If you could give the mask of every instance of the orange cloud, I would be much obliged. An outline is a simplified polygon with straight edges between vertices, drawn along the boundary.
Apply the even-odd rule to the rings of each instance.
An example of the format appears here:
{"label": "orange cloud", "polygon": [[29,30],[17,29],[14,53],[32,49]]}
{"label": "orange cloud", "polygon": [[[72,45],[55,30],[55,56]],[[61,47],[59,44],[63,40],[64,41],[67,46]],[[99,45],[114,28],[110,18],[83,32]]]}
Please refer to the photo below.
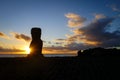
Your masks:
{"label": "orange cloud", "polygon": [[79,33],[79,35],[84,33],[85,32],[79,29],[75,29],[73,30],[74,34],[78,35]]}
{"label": "orange cloud", "polygon": [[97,41],[91,41],[86,39],[82,39],[83,43],[87,45],[92,45],[96,46],[101,44],[101,42]]}
{"label": "orange cloud", "polygon": [[3,48],[1,45],[0,47],[0,52],[25,52],[25,50],[18,49],[14,48],[13,49],[11,48]]}
{"label": "orange cloud", "polygon": [[95,14],[95,19],[98,19],[96,20],[101,19],[108,18],[103,14]]}
{"label": "orange cloud", "polygon": [[85,18],[73,13],[69,13],[64,16],[69,19],[68,22],[68,26],[72,28],[76,27],[83,26],[83,24],[86,20],[86,18]]}
{"label": "orange cloud", "polygon": [[44,47],[43,49],[43,53],[48,54],[74,54],[78,51],[74,50],[70,50],[70,49],[66,47],[62,47],[58,46],[60,47]]}

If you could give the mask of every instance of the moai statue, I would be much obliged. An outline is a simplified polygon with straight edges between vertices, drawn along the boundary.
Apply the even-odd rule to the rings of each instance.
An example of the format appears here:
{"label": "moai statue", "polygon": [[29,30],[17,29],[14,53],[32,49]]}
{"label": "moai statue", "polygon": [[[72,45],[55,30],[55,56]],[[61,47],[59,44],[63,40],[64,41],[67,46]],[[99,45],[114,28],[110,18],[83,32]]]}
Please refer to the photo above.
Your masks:
{"label": "moai statue", "polygon": [[41,29],[39,28],[32,28],[31,31],[32,40],[30,44],[30,47],[31,51],[29,55],[29,56],[34,57],[40,57],[38,56],[43,57],[42,50],[43,45],[43,41],[41,39]]}

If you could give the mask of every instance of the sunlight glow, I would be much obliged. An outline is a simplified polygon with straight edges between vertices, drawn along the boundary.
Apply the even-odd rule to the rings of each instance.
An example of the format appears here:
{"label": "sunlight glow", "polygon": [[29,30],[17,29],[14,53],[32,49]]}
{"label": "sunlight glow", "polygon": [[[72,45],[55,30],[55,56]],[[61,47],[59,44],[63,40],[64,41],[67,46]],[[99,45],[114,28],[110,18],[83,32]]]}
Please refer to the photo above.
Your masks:
{"label": "sunlight glow", "polygon": [[31,49],[28,47],[25,48],[26,54],[30,54]]}

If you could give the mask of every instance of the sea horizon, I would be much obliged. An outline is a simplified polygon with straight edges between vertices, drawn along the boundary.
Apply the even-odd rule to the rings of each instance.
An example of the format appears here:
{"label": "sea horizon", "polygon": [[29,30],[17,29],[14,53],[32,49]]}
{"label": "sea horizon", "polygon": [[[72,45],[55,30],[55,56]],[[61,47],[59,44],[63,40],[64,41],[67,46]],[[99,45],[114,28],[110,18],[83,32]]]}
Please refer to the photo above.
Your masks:
{"label": "sea horizon", "polygon": [[[69,53],[63,54],[59,54],[55,53],[57,54],[53,53],[55,54],[43,54],[44,57],[73,57],[78,55],[76,54],[67,54]],[[7,58],[12,57],[10,58],[15,57],[27,57],[28,54],[7,54],[3,53],[5,54],[0,54],[0,58],[2,58],[9,57]]]}

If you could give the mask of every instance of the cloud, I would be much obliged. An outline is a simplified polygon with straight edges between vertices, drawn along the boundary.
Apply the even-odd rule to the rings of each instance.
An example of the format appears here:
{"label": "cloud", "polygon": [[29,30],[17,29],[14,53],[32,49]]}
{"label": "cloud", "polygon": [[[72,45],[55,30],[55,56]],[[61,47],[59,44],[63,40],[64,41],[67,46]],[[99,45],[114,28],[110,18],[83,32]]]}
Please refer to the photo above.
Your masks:
{"label": "cloud", "polygon": [[95,21],[97,18],[97,20],[106,18],[107,17],[103,14],[95,14]]}
{"label": "cloud", "polygon": [[0,37],[2,38],[9,39],[9,37],[7,35],[2,32],[0,32]]}
{"label": "cloud", "polygon": [[52,53],[50,54],[55,53],[59,54],[72,53],[76,53],[76,50],[73,50],[66,47],[56,46],[53,46],[49,47],[44,47],[43,50],[44,53]]}
{"label": "cloud", "polygon": [[65,42],[66,39],[57,39],[53,41],[57,43],[61,43]]}
{"label": "cloud", "polygon": [[14,48],[15,49],[7,48],[3,48],[1,45],[0,47],[0,52],[25,52],[25,50],[16,49]]}
{"label": "cloud", "polygon": [[118,5],[113,4],[109,7],[111,7],[113,11],[120,12],[120,9],[116,6]]}
{"label": "cloud", "polygon": [[68,26],[72,28],[77,27],[83,26],[83,24],[86,20],[86,18],[85,18],[73,13],[69,13],[64,16],[69,19],[68,22]]}
{"label": "cloud", "polygon": [[4,36],[4,33],[0,32],[0,36]]}
{"label": "cloud", "polygon": [[[112,25],[111,25],[114,21],[115,19],[116,21],[117,17],[116,18],[114,17],[110,17],[106,16],[103,14],[96,14],[95,13],[94,18],[90,23],[85,25],[86,26],[78,27],[72,27],[72,32],[74,33],[70,35],[66,35],[67,38],[65,39],[56,39],[56,42],[60,42],[65,45],[63,47],[61,46],[63,48],[58,47],[60,48],[57,47],[57,49],[61,49],[62,51],[62,49],[73,50],[86,49],[96,47],[116,47],[120,46],[120,30],[119,28],[113,31],[114,32],[108,31],[111,29],[108,29],[114,26]],[[66,15],[67,18],[71,20],[72,19],[78,20],[79,19],[79,15],[76,15],[72,13],[70,13]],[[83,20],[82,24],[84,22]]]}
{"label": "cloud", "polygon": [[27,42],[28,42],[32,39],[30,37],[24,34],[20,34],[18,33],[12,32],[13,36],[17,39],[19,40],[23,40]]}
{"label": "cloud", "polygon": [[[66,39],[62,39],[60,38],[53,41],[59,44],[57,45],[56,45],[48,47],[48,46],[43,48],[43,51],[47,51],[44,53],[59,53],[57,52],[62,53],[77,53],[75,52],[81,49],[85,49],[97,47],[105,47],[103,48],[112,47],[116,47],[120,46],[120,29],[117,29],[112,32],[109,31],[109,27],[110,28],[114,26],[110,24],[113,23],[117,18],[113,17],[109,17],[104,15],[105,14],[96,14],[95,13],[94,18],[90,23],[85,25],[86,26],[79,27],[73,26],[72,29],[73,34],[69,35],[66,35]],[[79,15],[76,15],[72,13],[69,13],[69,15],[67,14],[66,16],[69,20],[68,21],[72,19],[78,20],[79,19]],[[81,22],[84,23],[84,22],[85,21]],[[70,28],[71,30],[71,27]]]}
{"label": "cloud", "polygon": [[[57,45],[56,45],[48,47],[48,46],[43,48],[43,50],[49,53],[56,53],[54,52],[59,53],[57,52],[62,53],[77,53],[75,52],[81,49],[83,50],[85,49],[97,47],[105,47],[103,48],[112,47],[116,47],[120,46],[120,28],[117,29],[111,32],[109,28],[113,27],[113,25],[110,25],[118,18],[116,17],[110,17],[106,16],[103,14],[96,14],[95,13],[94,18],[89,24],[83,25],[83,24],[86,20],[86,18],[83,18],[82,20],[82,17],[76,14],[72,13],[69,13],[65,15],[68,20],[68,25],[71,30],[72,27],[72,32],[74,33],[70,35],[66,35],[66,39],[62,39],[60,38],[53,41],[59,44]],[[69,24],[69,21],[72,21],[74,24],[74,20],[76,21],[78,20],[78,23],[77,23],[73,25]],[[79,24],[82,24],[82,27],[81,28]],[[79,21],[81,18],[81,22],[80,23]],[[78,26],[79,25],[79,28]]]}

